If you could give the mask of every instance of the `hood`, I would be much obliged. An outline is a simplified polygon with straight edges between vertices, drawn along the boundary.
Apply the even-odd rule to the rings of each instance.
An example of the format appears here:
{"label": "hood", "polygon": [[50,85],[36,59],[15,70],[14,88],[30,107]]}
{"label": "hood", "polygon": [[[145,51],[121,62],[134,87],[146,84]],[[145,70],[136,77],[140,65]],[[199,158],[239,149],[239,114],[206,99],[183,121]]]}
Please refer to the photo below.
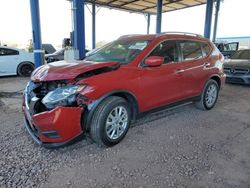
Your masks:
{"label": "hood", "polygon": [[111,67],[119,65],[119,63],[117,62],[96,62],[78,61],[74,61],[70,62],[66,61],[59,61],[44,65],[38,68],[33,72],[31,76],[31,80],[35,82],[47,81],[60,80],[71,80],[75,78],[79,75],[87,72],[90,71],[102,68]]}
{"label": "hood", "polygon": [[224,63],[224,67],[237,67],[246,68],[250,68],[250,60],[246,59],[229,59],[228,61]]}

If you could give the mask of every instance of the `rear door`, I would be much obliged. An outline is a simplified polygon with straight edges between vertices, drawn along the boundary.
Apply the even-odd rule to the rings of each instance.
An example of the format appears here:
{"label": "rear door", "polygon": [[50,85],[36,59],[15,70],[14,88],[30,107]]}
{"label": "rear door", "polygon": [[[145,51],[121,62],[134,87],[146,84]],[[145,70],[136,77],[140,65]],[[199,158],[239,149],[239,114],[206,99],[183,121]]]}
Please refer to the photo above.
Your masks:
{"label": "rear door", "polygon": [[197,41],[187,40],[179,40],[178,43],[180,51],[181,57],[181,64],[180,68],[181,70],[180,74],[182,75],[183,81],[183,90],[184,98],[190,98],[198,95],[201,93],[201,89],[205,82],[207,78],[206,67],[210,66],[209,62],[205,62],[203,56],[204,58],[204,54],[202,48],[202,43]]}
{"label": "rear door", "polygon": [[15,75],[17,70],[17,66],[19,62],[19,52],[15,50],[6,48],[0,48],[0,75]]}

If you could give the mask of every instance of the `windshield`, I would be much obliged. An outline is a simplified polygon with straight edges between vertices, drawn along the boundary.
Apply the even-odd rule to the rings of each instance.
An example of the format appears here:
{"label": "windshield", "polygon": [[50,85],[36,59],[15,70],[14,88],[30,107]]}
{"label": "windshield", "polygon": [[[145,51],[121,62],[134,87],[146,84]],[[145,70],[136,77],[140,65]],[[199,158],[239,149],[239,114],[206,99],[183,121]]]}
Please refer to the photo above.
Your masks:
{"label": "windshield", "polygon": [[112,61],[119,62],[123,64],[125,64],[130,62],[151,42],[147,40],[118,40],[108,44],[96,51],[92,53],[84,60],[88,61],[103,62]]}
{"label": "windshield", "polygon": [[231,59],[250,59],[250,50],[241,50],[243,51],[238,51],[231,56]]}

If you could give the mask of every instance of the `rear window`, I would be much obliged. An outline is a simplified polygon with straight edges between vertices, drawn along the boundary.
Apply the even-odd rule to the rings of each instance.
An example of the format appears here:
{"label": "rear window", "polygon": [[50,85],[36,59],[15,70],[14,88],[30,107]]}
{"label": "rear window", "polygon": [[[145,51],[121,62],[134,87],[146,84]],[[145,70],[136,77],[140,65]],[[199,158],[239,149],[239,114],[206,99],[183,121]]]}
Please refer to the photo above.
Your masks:
{"label": "rear window", "polygon": [[186,61],[198,59],[203,57],[200,43],[199,42],[191,41],[180,41],[180,47],[182,52],[183,60],[184,61]]}
{"label": "rear window", "polygon": [[0,56],[16,55],[20,54],[19,53],[18,51],[10,49],[4,48],[0,48]]}

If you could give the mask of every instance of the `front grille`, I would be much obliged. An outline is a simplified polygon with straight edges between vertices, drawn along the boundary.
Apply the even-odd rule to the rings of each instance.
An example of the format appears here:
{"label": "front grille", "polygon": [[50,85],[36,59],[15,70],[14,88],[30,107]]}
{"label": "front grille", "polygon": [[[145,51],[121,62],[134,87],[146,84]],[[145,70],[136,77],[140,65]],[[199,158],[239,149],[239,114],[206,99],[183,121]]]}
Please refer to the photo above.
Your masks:
{"label": "front grille", "polygon": [[224,73],[228,74],[229,75],[246,75],[250,73],[250,70],[246,68],[224,68]]}
{"label": "front grille", "polygon": [[249,69],[237,68],[235,68],[234,71],[236,75],[244,75],[249,73]]}

